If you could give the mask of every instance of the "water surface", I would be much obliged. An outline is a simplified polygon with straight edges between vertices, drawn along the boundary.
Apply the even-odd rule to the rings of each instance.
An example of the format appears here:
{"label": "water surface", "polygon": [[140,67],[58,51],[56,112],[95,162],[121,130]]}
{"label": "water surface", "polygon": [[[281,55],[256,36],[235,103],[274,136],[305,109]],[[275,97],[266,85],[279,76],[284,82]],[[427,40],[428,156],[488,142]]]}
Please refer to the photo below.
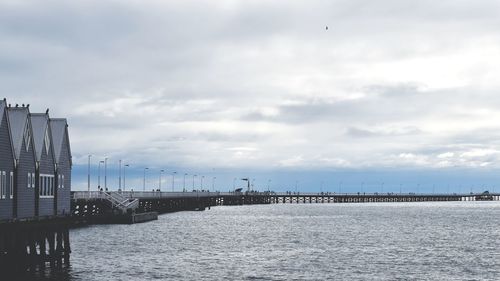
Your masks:
{"label": "water surface", "polygon": [[336,280],[500,280],[500,202],[423,202],[417,203],[312,204],[263,205],[215,207],[204,212],[183,212],[161,215],[158,221],[133,225],[118,225],[94,226],[72,230],[70,234],[72,246],[71,267],[65,272],[59,274],[57,279],[78,280]]}

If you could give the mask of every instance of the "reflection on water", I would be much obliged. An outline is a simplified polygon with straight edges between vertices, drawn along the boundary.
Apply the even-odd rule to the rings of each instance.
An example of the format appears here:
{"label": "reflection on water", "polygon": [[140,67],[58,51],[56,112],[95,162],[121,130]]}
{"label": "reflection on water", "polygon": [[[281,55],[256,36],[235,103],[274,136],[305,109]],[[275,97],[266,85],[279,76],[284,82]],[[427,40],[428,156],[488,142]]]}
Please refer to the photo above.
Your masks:
{"label": "reflection on water", "polygon": [[66,266],[59,268],[52,268],[48,266],[44,269],[37,268],[33,270],[28,270],[27,272],[21,273],[17,270],[16,271],[8,269],[2,268],[2,272],[0,280],[38,280],[55,281],[76,280],[72,277],[71,270],[71,266]]}
{"label": "reflection on water", "polygon": [[33,278],[39,280],[288,280],[497,280],[500,275],[500,228],[497,221],[500,216],[500,202],[425,202],[417,203],[313,204],[217,207],[205,212],[184,212],[162,215],[159,220],[143,224],[94,226],[72,230],[70,234],[73,251],[69,268]]}

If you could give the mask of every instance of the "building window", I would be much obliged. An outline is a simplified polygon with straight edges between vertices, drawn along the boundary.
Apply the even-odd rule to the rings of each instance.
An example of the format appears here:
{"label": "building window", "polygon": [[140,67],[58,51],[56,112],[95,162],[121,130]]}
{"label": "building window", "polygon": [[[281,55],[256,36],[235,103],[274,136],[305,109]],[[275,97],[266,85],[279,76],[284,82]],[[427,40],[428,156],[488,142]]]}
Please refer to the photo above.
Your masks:
{"label": "building window", "polygon": [[58,188],[64,188],[64,175],[58,175]]}
{"label": "building window", "polygon": [[30,188],[35,188],[35,173],[28,173],[28,182],[27,187]]}
{"label": "building window", "polygon": [[47,175],[42,174],[40,177],[39,181],[40,183],[40,187],[39,192],[40,198],[50,198],[54,197],[54,175]]}
{"label": "building window", "polygon": [[13,195],[14,179],[14,172],[11,171],[10,174],[10,188],[9,192],[11,193],[9,193],[10,199],[13,199]]}
{"label": "building window", "polygon": [[6,197],[6,172],[4,171],[0,171],[0,197],[1,199],[5,199]]}

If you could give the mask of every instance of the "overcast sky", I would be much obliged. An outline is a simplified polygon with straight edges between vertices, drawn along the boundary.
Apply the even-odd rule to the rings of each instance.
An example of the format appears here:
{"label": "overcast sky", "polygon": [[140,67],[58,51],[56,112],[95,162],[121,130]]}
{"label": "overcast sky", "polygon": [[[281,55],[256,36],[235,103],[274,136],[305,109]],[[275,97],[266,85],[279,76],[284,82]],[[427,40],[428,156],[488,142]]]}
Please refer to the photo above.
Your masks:
{"label": "overcast sky", "polygon": [[[441,169],[495,174],[500,165],[500,8],[499,1],[370,1],[347,0],[343,1],[129,1],[0,1],[0,90],[10,103],[30,103],[32,112],[43,111],[49,106],[51,117],[68,117],[75,168],[85,174],[86,155],[91,154],[100,159],[107,155],[115,163],[119,158],[136,167],[149,167],[193,171],[242,171],[246,170],[293,171],[399,170],[418,169],[435,172]],[[85,177],[76,174],[76,182],[83,184]]]}

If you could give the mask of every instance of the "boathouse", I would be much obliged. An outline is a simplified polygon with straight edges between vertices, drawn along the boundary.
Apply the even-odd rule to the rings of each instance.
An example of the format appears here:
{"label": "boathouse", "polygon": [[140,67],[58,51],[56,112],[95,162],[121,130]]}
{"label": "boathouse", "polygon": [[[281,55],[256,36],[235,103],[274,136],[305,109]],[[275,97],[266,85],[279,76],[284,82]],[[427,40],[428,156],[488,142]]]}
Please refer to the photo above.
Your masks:
{"label": "boathouse", "polygon": [[52,144],[52,134],[50,129],[48,111],[45,113],[34,113],[30,114],[31,122],[32,126],[36,160],[35,191],[36,197],[35,204],[36,216],[46,216],[55,215],[57,208],[55,199],[57,191],[55,188],[55,169],[54,152]]}
{"label": "boathouse", "polygon": [[14,160],[8,121],[7,108],[6,100],[1,100],[0,103],[0,175],[0,220],[9,219],[13,217],[13,204],[14,170]]}
{"label": "boathouse", "polygon": [[72,159],[69,138],[67,120],[62,118],[51,118],[49,121],[51,130],[56,168],[56,193],[57,215],[66,215],[70,214],[71,179]]}
{"label": "boathouse", "polygon": [[36,179],[35,174],[36,170],[35,161],[35,151],[32,133],[31,121],[29,115],[29,106],[17,106],[8,106],[7,109],[12,149],[13,150],[15,167],[14,174],[13,217],[21,219],[34,217],[36,215],[35,206],[35,185]]}
{"label": "boathouse", "polygon": [[10,106],[4,98],[0,103],[0,222],[18,219],[22,220],[36,218],[49,218],[59,215],[70,216],[71,176],[72,162],[67,123],[66,119],[58,118],[50,119],[48,110],[44,113],[30,113],[28,105],[20,105]]}

